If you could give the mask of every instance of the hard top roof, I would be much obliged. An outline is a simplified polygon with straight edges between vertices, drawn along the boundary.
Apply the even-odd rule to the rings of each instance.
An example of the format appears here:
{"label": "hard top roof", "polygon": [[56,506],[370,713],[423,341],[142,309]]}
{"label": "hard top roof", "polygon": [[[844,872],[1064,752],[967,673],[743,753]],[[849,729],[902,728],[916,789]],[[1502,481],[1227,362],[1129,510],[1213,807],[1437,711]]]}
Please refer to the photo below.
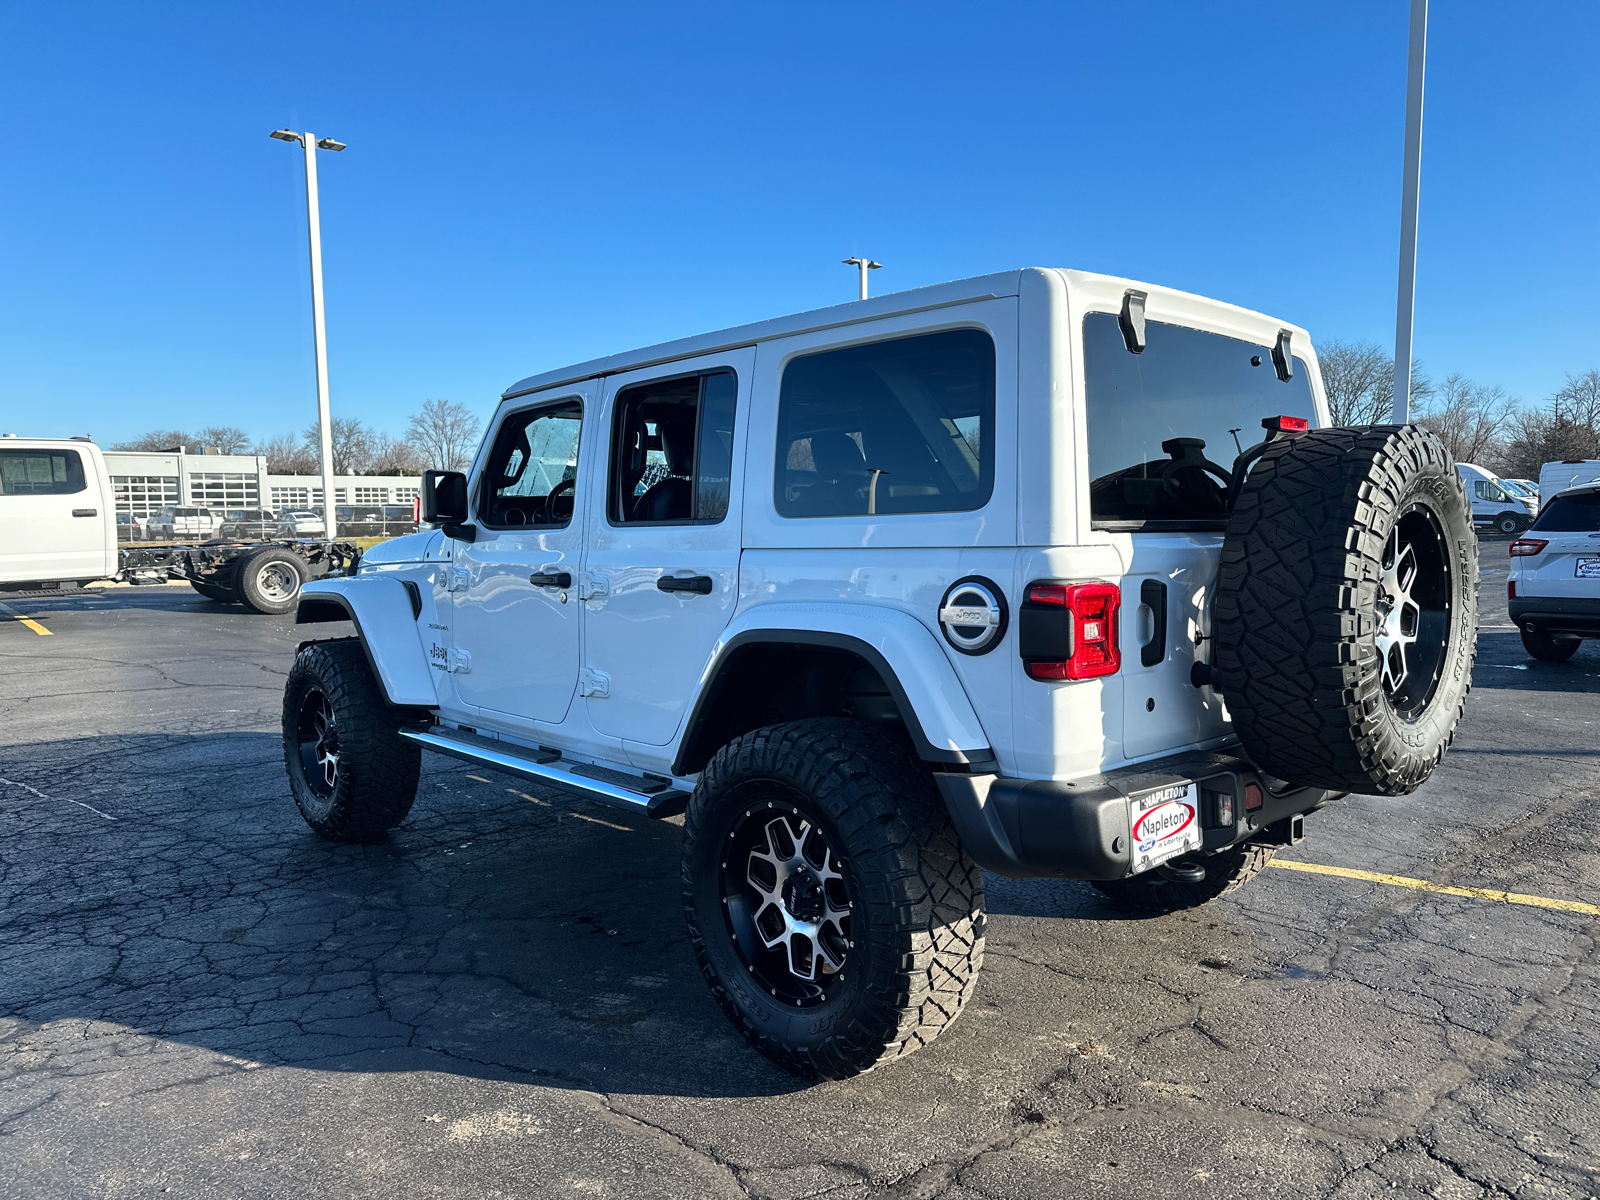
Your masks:
{"label": "hard top roof", "polygon": [[[987,299],[1018,295],[1025,274],[1057,270],[1046,268],[1021,268],[892,293],[734,327],[602,357],[524,378],[505,390],[501,399],[508,399],[555,386],[777,338]],[[1079,271],[1058,271],[1069,282],[1104,282],[1191,299],[1223,311],[1245,314],[1249,309],[1137,281]],[[1304,330],[1288,322],[1279,323],[1302,334]]]}

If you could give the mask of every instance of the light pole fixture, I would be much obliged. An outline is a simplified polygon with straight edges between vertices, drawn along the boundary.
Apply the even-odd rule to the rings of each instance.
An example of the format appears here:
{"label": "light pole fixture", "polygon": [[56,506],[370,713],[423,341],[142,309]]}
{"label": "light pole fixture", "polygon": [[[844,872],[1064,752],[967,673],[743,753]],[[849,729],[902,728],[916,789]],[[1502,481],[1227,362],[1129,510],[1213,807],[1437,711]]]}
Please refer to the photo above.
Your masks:
{"label": "light pole fixture", "polygon": [[859,299],[864,300],[868,298],[868,270],[881,268],[884,264],[865,258],[853,257],[842,260],[844,264],[857,266],[859,270]]}
{"label": "light pole fixture", "polygon": [[323,493],[324,537],[331,542],[336,536],[336,513],[327,368],[320,235],[320,218],[315,154],[318,148],[331,151],[343,151],[346,145],[331,138],[316,139],[311,132],[297,133],[284,128],[270,133],[271,139],[300,143],[304,152],[304,157],[313,317],[313,329]]}
{"label": "light pole fixture", "polygon": [[1393,423],[1404,424],[1410,421],[1409,400],[1411,384],[1416,265],[1427,16],[1427,0],[1411,0],[1409,41],[1407,105],[1405,133],[1395,355],[1393,371]]}

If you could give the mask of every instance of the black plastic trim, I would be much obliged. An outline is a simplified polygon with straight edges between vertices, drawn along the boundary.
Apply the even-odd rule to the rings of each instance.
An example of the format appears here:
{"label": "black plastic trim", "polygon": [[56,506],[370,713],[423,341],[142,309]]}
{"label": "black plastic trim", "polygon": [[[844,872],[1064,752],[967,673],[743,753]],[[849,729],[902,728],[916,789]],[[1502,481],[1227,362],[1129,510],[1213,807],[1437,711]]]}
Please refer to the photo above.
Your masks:
{"label": "black plastic trim", "polygon": [[875,669],[888,687],[921,759],[926,762],[952,765],[959,769],[992,769],[996,762],[992,749],[966,751],[939,749],[929,740],[905,691],[887,660],[876,648],[853,636],[822,631],[777,629],[773,630],[747,630],[735,636],[725,647],[715,675],[697,698],[688,720],[672,766],[672,775],[679,776],[686,774],[685,766],[689,751],[695,747],[707,713],[712,709],[739,651],[751,646],[810,646],[847,651],[858,655]]}

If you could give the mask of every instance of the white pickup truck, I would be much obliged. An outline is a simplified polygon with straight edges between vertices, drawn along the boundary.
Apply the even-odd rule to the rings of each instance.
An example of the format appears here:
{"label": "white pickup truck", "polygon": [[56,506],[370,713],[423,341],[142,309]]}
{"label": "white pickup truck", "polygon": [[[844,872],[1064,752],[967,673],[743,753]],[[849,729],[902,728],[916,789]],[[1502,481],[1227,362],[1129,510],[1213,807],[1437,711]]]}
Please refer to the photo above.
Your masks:
{"label": "white pickup truck", "polygon": [[239,602],[257,612],[272,614],[294,611],[305,580],[353,569],[360,552],[351,544],[286,541],[277,543],[213,543],[202,546],[119,549],[114,494],[102,450],[88,439],[27,439],[7,435],[0,439],[0,593],[23,590],[72,588],[99,579],[154,584],[170,578],[186,578],[199,593],[217,602]]}

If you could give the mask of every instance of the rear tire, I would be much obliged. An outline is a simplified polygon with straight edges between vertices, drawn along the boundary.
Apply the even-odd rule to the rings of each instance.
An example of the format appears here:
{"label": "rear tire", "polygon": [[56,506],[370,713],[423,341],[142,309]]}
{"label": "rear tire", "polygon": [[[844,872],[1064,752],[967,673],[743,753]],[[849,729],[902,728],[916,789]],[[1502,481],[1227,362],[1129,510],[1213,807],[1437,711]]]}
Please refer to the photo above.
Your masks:
{"label": "rear tire", "polygon": [[405,712],[388,705],[358,640],[349,639],[314,643],[300,651],[287,680],[282,713],[283,746],[291,790],[302,817],[315,833],[330,840],[372,841],[405,819],[414,800],[420,772],[420,748],[398,736]]}
{"label": "rear tire", "polygon": [[1476,646],[1477,542],[1462,481],[1442,441],[1413,425],[1316,430],[1269,446],[1241,487],[1223,547],[1217,582],[1214,626],[1215,672],[1239,737],[1257,767],[1297,786],[1374,795],[1402,796],[1420,787],[1443,757],[1463,713]]}
{"label": "rear tire", "polygon": [[848,1078],[928,1044],[955,1019],[975,989],[983,957],[985,920],[981,871],[963,849],[927,772],[905,744],[869,726],[837,717],[790,722],[754,731],[721,748],[702,772],[687,812],[682,857],[683,898],[691,941],[704,977],[729,1020],[755,1048],[791,1072],[828,1079]]}
{"label": "rear tire", "polygon": [[266,615],[278,615],[295,611],[305,576],[305,563],[300,557],[281,547],[266,547],[240,555],[235,561],[235,592],[246,607]]}
{"label": "rear tire", "polygon": [[1523,519],[1514,514],[1506,513],[1500,515],[1495,522],[1495,527],[1502,535],[1514,535],[1522,531],[1525,527]]}
{"label": "rear tire", "polygon": [[217,603],[238,603],[238,597],[231,589],[212,584],[203,583],[195,580],[190,580],[192,588],[202,596]]}
{"label": "rear tire", "polygon": [[1261,872],[1275,855],[1277,847],[1246,842],[1213,856],[1201,856],[1188,860],[1204,867],[1207,875],[1203,881],[1190,882],[1168,879],[1154,869],[1126,879],[1111,881],[1093,881],[1093,885],[1113,905],[1127,910],[1151,913],[1167,913],[1191,909],[1238,890]]}
{"label": "rear tire", "polygon": [[1557,638],[1544,631],[1530,631],[1523,628],[1520,632],[1523,644],[1527,652],[1536,659],[1547,662],[1565,662],[1572,658],[1581,645],[1581,638]]}

